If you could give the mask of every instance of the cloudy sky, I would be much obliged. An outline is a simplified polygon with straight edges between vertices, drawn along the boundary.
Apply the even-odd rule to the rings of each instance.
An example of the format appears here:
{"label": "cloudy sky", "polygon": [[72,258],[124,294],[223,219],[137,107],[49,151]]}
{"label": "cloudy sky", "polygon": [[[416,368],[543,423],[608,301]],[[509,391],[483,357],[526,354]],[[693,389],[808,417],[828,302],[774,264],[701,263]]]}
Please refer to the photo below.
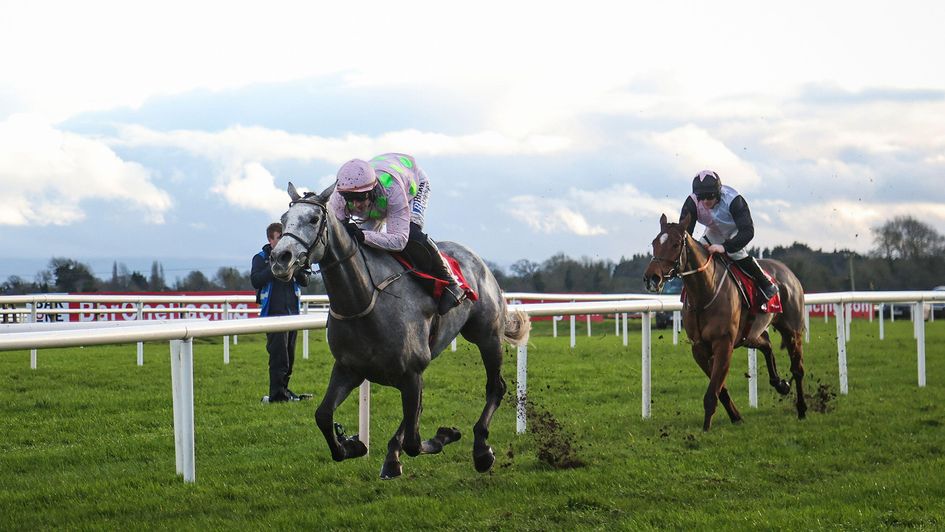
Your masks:
{"label": "cloudy sky", "polygon": [[867,251],[873,246],[871,228],[896,215],[911,215],[945,232],[945,3],[923,1],[669,2],[640,3],[584,1],[557,8],[546,2],[191,2],[51,2],[0,2],[0,281],[15,273],[29,279],[55,255],[81,259],[106,278],[114,259],[146,272],[153,260],[163,261],[170,279],[198,267],[212,274],[220,265],[248,269],[251,256],[264,242],[264,228],[287,208],[286,184],[320,191],[344,161],[394,150],[413,154],[433,181],[426,226],[433,239],[461,241],[500,266],[525,258],[540,262],[560,251],[574,258],[613,259],[647,251],[662,212],[674,219],[697,171],[713,168],[748,199],[756,224],[755,246],[804,243],[816,248]]}

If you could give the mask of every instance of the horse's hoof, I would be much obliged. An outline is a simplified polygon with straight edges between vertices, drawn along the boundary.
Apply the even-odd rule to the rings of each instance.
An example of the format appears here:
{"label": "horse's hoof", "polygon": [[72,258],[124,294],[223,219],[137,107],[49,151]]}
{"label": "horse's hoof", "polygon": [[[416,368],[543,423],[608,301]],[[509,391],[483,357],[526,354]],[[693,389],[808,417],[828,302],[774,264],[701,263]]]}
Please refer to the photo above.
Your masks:
{"label": "horse's hoof", "polygon": [[402,475],[402,464],[398,461],[393,462],[385,462],[382,467],[380,477],[383,480],[388,480],[396,478]]}
{"label": "horse's hoof", "polygon": [[786,395],[790,393],[791,389],[790,383],[782,379],[775,387],[777,391],[780,395]]}
{"label": "horse's hoof", "polygon": [[495,461],[494,453],[491,447],[487,447],[485,451],[478,454],[474,453],[474,462],[477,472],[484,473],[491,469]]}
{"label": "horse's hoof", "polygon": [[429,439],[431,440],[426,440],[421,443],[421,454],[436,454],[442,451],[443,445],[438,439]]}
{"label": "horse's hoof", "polygon": [[437,431],[435,438],[439,441],[444,445],[457,441],[461,439],[461,434],[459,430],[454,427],[440,427]]}
{"label": "horse's hoof", "polygon": [[342,448],[344,451],[344,459],[355,458],[367,455],[367,448],[364,443],[359,440],[356,435],[344,440],[341,444]]}

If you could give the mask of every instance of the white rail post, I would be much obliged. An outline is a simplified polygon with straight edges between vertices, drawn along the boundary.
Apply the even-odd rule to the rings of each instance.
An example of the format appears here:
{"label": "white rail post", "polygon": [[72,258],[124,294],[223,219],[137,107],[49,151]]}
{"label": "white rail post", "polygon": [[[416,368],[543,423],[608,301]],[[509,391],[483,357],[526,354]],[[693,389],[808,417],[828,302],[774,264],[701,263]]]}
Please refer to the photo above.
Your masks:
{"label": "white rail post", "polygon": [[[30,369],[37,369],[38,359],[37,349],[33,348],[30,352]],[[31,304],[30,302],[31,314],[31,322],[35,324],[37,321],[37,316],[36,303],[35,298]]]}
{"label": "white rail post", "polygon": [[[910,313],[913,325],[913,338],[917,340],[918,338],[918,324],[922,319],[921,311],[921,307],[912,304],[912,309]],[[918,319],[916,318],[918,314]]]}
{"label": "white rail post", "polygon": [[457,339],[458,338],[454,337],[451,342],[451,351],[454,352],[457,350]]}
{"label": "white rail post", "polygon": [[679,334],[681,327],[681,315],[680,311],[673,311],[673,319],[672,323],[673,331],[673,345],[678,345]]}
{"label": "white rail post", "polygon": [[838,356],[839,381],[840,385],[840,393],[844,395],[848,394],[848,382],[845,332],[843,304],[834,304],[836,317]]}
{"label": "white rail post", "polygon": [[[230,360],[230,339],[229,335],[224,335],[224,364],[229,364]],[[229,302],[225,300],[223,307],[223,315],[222,319],[225,321],[229,319],[230,307]]]}
{"label": "white rail post", "polygon": [[[302,332],[303,340],[302,342],[303,344],[302,348],[303,358],[307,360],[309,357],[309,330],[305,328]],[[303,311],[305,315],[309,315],[309,304],[306,302],[303,306]]]}
{"label": "white rail post", "polygon": [[553,328],[553,337],[555,338],[558,336],[557,331],[557,322],[564,318],[561,316],[552,316]]}
{"label": "white rail post", "polygon": [[851,334],[851,324],[853,320],[852,309],[854,303],[848,303],[844,305],[845,319],[845,340],[848,344]]}
{"label": "white rail post", "polygon": [[917,325],[917,357],[918,379],[918,387],[926,387],[926,368],[925,345],[925,328],[924,317],[922,313],[924,309],[924,303],[920,301],[915,304],[915,313],[919,314],[916,321]]}
{"label": "white rail post", "polygon": [[175,447],[176,469],[177,475],[183,475],[182,429],[180,387],[180,355],[182,340],[171,340],[169,343],[170,351],[172,398],[173,418]]}
{"label": "white rail post", "polygon": [[749,406],[753,408],[758,408],[758,376],[757,353],[755,348],[749,348],[748,351],[749,387]]}
{"label": "white rail post", "polygon": [[523,434],[526,430],[526,412],[527,390],[527,347],[528,337],[526,336],[522,344],[517,347],[517,379],[516,386],[517,396],[516,419],[516,430],[517,434]]}
{"label": "white rail post", "polygon": [[619,336],[620,332],[620,313],[615,313],[615,336]]}
{"label": "white rail post", "polygon": [[624,347],[628,346],[628,313],[624,312],[622,314],[623,326],[622,330],[623,338],[623,345]]}
{"label": "white rail post", "polygon": [[359,395],[359,426],[358,439],[365,445],[369,453],[370,447],[370,383],[367,379],[360,384]]}
{"label": "white rail post", "polygon": [[576,345],[576,334],[575,317],[572,313],[570,316],[570,348],[573,349]]}
{"label": "white rail post", "polygon": [[590,337],[592,336],[591,315],[589,313],[587,316],[586,314],[587,330],[587,336]]}
{"label": "white rail post", "polygon": [[879,339],[882,340],[884,339],[884,310],[885,304],[879,304]]}
{"label": "white rail post", "polygon": [[805,335],[805,342],[810,343],[810,305],[804,305],[804,313]]}
{"label": "white rail post", "polygon": [[651,312],[647,311],[642,314],[642,367],[641,371],[642,389],[641,397],[642,415],[643,420],[651,418],[651,344],[650,340],[651,332],[650,328]]}
{"label": "white rail post", "polygon": [[[143,366],[144,361],[143,354],[143,342],[138,340],[137,345],[137,366]],[[136,320],[140,322],[143,320],[143,302],[139,301],[136,306],[137,307],[136,316]]]}
{"label": "white rail post", "polygon": [[182,475],[185,482],[191,483],[195,482],[194,427],[193,364],[193,342],[190,338],[171,342],[171,350],[172,381],[174,404],[175,438],[175,449],[177,461],[178,474]]}

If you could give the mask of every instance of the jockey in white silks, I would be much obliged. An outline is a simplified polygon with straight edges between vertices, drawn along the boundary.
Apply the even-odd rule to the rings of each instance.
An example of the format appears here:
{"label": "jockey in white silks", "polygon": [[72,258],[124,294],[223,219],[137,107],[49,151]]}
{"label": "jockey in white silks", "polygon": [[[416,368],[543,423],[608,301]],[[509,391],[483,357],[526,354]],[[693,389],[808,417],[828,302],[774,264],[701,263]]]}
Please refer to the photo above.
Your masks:
{"label": "jockey in white silks", "polygon": [[440,279],[449,281],[438,303],[438,312],[441,316],[461,303],[465,295],[433,240],[423,230],[425,212],[430,191],[430,185],[426,175],[412,156],[398,153],[385,153],[367,161],[356,159],[346,162],[337,172],[335,188],[330,197],[328,207],[338,219],[344,222],[349,233],[361,243],[378,249],[404,253],[414,265]]}
{"label": "jockey in white silks", "polygon": [[681,210],[680,219],[690,215],[690,222],[687,230],[691,235],[697,221],[707,228],[701,240],[708,245],[711,252],[726,253],[738,266],[755,280],[766,301],[778,293],[778,287],[769,280],[753,257],[745,249],[754,236],[754,225],[747,202],[733,187],[722,185],[718,173],[706,170],[701,172],[693,179],[692,192],[685,201]]}

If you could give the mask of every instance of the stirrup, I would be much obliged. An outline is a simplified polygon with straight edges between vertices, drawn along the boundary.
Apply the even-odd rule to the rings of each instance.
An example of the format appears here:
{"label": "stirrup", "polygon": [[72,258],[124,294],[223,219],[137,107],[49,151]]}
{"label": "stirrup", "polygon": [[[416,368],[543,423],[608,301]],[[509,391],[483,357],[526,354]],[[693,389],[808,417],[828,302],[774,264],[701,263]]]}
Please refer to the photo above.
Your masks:
{"label": "stirrup", "polygon": [[[444,315],[452,309],[460,305],[465,295],[456,283],[454,283],[443,288],[443,291],[439,300],[437,311],[439,315]],[[459,291],[461,295],[457,296],[451,286],[455,286],[457,291]]]}
{"label": "stirrup", "polygon": [[760,290],[762,294],[765,299],[765,302],[770,301],[773,297],[779,293],[779,289],[776,284],[772,283],[767,288],[763,288]]}

